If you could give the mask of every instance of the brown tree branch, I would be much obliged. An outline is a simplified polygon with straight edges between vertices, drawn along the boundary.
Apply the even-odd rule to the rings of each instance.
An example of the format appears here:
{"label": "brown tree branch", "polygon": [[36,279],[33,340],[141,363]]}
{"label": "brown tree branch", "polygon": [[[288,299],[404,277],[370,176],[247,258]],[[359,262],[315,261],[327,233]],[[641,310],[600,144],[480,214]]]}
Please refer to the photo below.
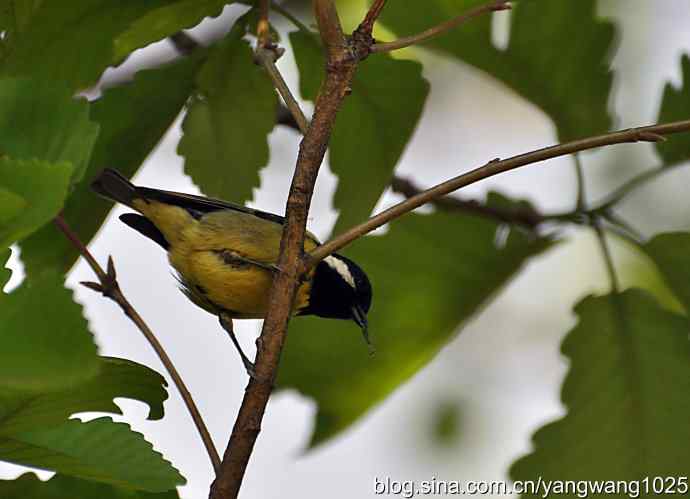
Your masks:
{"label": "brown tree branch", "polygon": [[370,8],[361,24],[359,25],[358,30],[369,34],[370,36],[372,33],[374,24],[380,15],[382,11],[385,6],[387,0],[374,0]]}
{"label": "brown tree branch", "polygon": [[665,135],[690,131],[690,119],[666,124],[659,124],[614,132],[569,142],[523,154],[504,160],[494,160],[482,166],[426,190],[384,211],[318,247],[305,256],[305,261],[302,268],[303,272],[311,268],[322,259],[375,229],[425,204],[433,201],[460,188],[501,173],[531,164],[577,152],[609,145],[633,142],[654,142],[665,140]]}
{"label": "brown tree branch", "polygon": [[208,454],[214,469],[217,473],[220,466],[220,459],[209,432],[197,407],[190,393],[172,361],[152,331],[123,294],[118,282],[112,256],[108,260],[107,271],[104,271],[78,236],[69,226],[61,213],[54,219],[54,223],[82,255],[98,278],[99,282],[81,282],[88,288],[101,293],[118,304],[126,316],[134,323],[144,336],[155,352],[176,386],[197,429]]}
{"label": "brown tree branch", "polygon": [[269,19],[270,0],[259,0],[259,19],[257,25],[257,48],[270,48],[272,44],[271,37]]}
{"label": "brown tree branch", "polygon": [[333,0],[313,0],[314,13],[317,23],[320,35],[326,50],[327,57],[326,58],[329,65],[337,62],[345,56],[344,49],[348,46],[342,30],[342,26]]}
{"label": "brown tree branch", "polygon": [[271,79],[274,86],[281,96],[294,120],[294,122],[303,135],[306,134],[309,124],[297,101],[292,93],[275,63],[279,55],[278,47],[264,47],[258,46],[255,54],[258,61],[264,68]]}
{"label": "brown tree branch", "polygon": [[493,0],[485,5],[474,8],[452,19],[417,34],[405,37],[389,42],[375,43],[371,48],[372,53],[386,52],[401,49],[412,45],[421,43],[453,29],[466,22],[474,18],[490,12],[505,10],[509,10],[511,6],[508,0]]}
{"label": "brown tree branch", "polygon": [[333,0],[314,0],[314,9],[327,54],[326,77],[316,101],[313,120],[302,141],[286,207],[286,220],[281,241],[280,254],[277,265],[280,271],[276,273],[269,295],[269,308],[257,346],[255,374],[250,380],[216,479],[211,487],[210,495],[211,499],[228,499],[237,497],[247,465],[260,429],[264,412],[271,393],[285,339],[299,276],[307,217],[313,191],[319,169],[327,148],[336,115],[349,90],[358,62],[358,54],[368,51],[348,43],[343,34]]}

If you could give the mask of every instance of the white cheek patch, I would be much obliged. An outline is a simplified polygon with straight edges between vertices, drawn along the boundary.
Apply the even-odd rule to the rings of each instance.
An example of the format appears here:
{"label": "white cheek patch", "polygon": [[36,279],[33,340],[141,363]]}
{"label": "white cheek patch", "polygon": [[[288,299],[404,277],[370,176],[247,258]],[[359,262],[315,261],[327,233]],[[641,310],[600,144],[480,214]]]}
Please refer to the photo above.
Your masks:
{"label": "white cheek patch", "polygon": [[328,256],[323,260],[326,264],[337,272],[352,288],[356,290],[356,287],[354,279],[346,263],[339,259],[332,256]]}

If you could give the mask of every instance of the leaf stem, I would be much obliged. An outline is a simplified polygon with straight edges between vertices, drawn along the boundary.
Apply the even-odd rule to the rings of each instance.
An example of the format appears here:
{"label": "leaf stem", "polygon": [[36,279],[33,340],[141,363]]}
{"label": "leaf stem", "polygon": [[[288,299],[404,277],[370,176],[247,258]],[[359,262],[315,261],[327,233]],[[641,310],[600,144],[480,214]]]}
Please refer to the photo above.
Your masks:
{"label": "leaf stem", "polygon": [[107,272],[101,267],[85,245],[67,223],[61,213],[53,221],[60,230],[82,255],[98,278],[99,283],[86,282],[82,284],[91,289],[101,293],[118,304],[126,316],[134,323],[144,336],[155,352],[176,386],[198,431],[215,471],[220,468],[220,459],[209,432],[191,394],[169,356],[152,331],[124,295],[118,283],[112,257],[109,257]]}
{"label": "leaf stem", "polygon": [[574,163],[576,175],[577,183],[577,188],[576,211],[584,211],[586,206],[586,189],[584,171],[583,166],[581,160],[580,154],[574,154]]}
{"label": "leaf stem", "polygon": [[662,166],[644,172],[632,178],[606,197],[599,205],[606,208],[616,205],[626,196],[646,183],[664,174],[674,170],[680,167],[689,166],[690,162],[681,162]]}
{"label": "leaf stem", "polygon": [[414,35],[405,37],[389,42],[375,43],[371,48],[372,53],[388,52],[404,48],[413,45],[421,43],[449,31],[474,18],[490,12],[512,9],[508,0],[493,0],[487,4],[476,7],[452,19]]}
{"label": "leaf stem", "polygon": [[690,131],[690,119],[675,122],[628,129],[564,143],[515,156],[505,160],[493,160],[482,166],[426,190],[376,215],[316,248],[306,256],[301,271],[307,271],[322,259],[368,233],[385,224],[421,206],[458,189],[501,173],[556,157],[609,145],[632,142],[656,142],[665,135]]}
{"label": "leaf stem", "polygon": [[597,216],[592,219],[591,225],[596,235],[609,277],[612,294],[618,294],[620,289],[619,281],[611,252],[606,235],[601,226],[601,222]]}

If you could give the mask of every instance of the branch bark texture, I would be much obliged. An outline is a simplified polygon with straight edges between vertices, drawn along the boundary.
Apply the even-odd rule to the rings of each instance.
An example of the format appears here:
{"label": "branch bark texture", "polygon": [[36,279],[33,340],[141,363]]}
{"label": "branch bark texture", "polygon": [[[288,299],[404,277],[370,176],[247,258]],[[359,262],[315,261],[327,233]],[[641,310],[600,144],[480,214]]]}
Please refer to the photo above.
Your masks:
{"label": "branch bark texture", "polygon": [[357,50],[344,38],[333,0],[315,0],[314,8],[327,56],[326,77],[316,101],[314,115],[302,141],[286,207],[286,221],[282,235],[278,268],[269,296],[269,311],[265,319],[261,335],[257,342],[257,354],[255,364],[255,377],[250,379],[218,474],[211,488],[210,499],[228,499],[237,497],[256,440],[261,428],[261,423],[273,386],[285,340],[301,266],[307,217],[318,172],[327,148],[337,113],[349,90],[358,63]]}

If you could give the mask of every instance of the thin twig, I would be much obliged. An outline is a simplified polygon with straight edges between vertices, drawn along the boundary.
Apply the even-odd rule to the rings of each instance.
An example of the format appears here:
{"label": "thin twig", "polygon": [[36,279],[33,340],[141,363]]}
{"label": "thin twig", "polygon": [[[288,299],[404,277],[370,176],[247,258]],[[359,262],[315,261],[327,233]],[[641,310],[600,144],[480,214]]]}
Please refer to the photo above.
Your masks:
{"label": "thin twig", "polygon": [[117,303],[125,314],[138,327],[157,355],[175,384],[197,429],[208,454],[214,469],[217,473],[220,466],[220,459],[204,421],[188,389],[173,363],[152,331],[123,294],[118,282],[112,257],[109,257],[107,271],[104,271],[78,236],[69,226],[61,213],[54,220],[55,224],[82,255],[98,278],[99,282],[82,282],[85,286],[104,295]]}
{"label": "thin twig", "polygon": [[[466,200],[445,196],[433,201],[434,205],[447,210],[464,212],[477,215],[504,223],[520,225],[526,228],[533,229],[543,222],[557,219],[565,221],[569,221],[575,216],[575,211],[556,215],[543,215],[536,210],[527,208],[505,209],[487,205],[475,200]],[[408,198],[412,197],[424,191],[408,179],[396,176],[391,181],[391,190]],[[280,106],[277,113],[276,123],[283,125],[298,131],[302,131],[293,113],[285,107]]]}
{"label": "thin twig", "polygon": [[609,223],[609,227],[615,227],[619,233],[625,233],[628,239],[636,241],[638,245],[644,241],[645,237],[625,219],[610,209],[601,212],[601,218]]}
{"label": "thin twig", "polygon": [[257,23],[257,47],[269,48],[272,44],[269,20],[269,10],[270,0],[259,0],[259,19]]}
{"label": "thin twig", "polygon": [[609,223],[604,227],[602,227],[607,233],[612,234],[636,248],[642,250],[642,245],[644,244],[644,240],[638,236],[634,234],[629,232],[619,225]]}
{"label": "thin twig", "polygon": [[387,0],[374,0],[362,23],[358,26],[358,31],[362,31],[371,35],[373,31],[374,24],[380,15],[382,11],[385,6]]}
{"label": "thin twig", "polygon": [[423,205],[460,188],[513,169],[560,156],[609,145],[632,142],[658,141],[660,136],[690,131],[690,120],[629,129],[569,142],[523,154],[504,160],[494,160],[482,166],[426,190],[384,211],[318,247],[306,256],[302,269],[306,271],[327,256],[377,228]]}
{"label": "thin twig", "polygon": [[268,48],[260,46],[256,48],[256,57],[260,64],[263,66],[293,117],[303,135],[306,134],[309,124],[297,101],[288,86],[275,64],[278,55],[275,47]]}
{"label": "thin twig", "polygon": [[250,379],[224,455],[220,470],[209,494],[212,499],[226,499],[237,498],[246,468],[261,427],[261,423],[272,389],[285,339],[298,281],[308,212],[317,175],[325,154],[338,110],[348,93],[358,62],[356,54],[365,52],[347,44],[343,35],[339,19],[332,0],[315,0],[314,4],[316,17],[327,54],[327,66],[326,77],[317,97],[313,119],[302,141],[286,207],[286,220],[283,230],[277,267],[281,270],[275,274],[268,298],[269,307],[257,345],[254,376]]}
{"label": "thin twig", "polygon": [[371,48],[372,53],[386,52],[401,49],[412,45],[421,43],[453,29],[462,24],[474,18],[490,12],[512,9],[508,0],[494,0],[487,4],[474,8],[450,20],[428,29],[420,33],[389,42],[375,43]]}
{"label": "thin twig", "polygon": [[102,282],[107,280],[108,276],[78,236],[68,225],[62,213],[59,213],[53,220],[54,223],[84,258],[87,262],[98,278]]}
{"label": "thin twig", "polygon": [[600,220],[596,217],[592,220],[591,225],[596,235],[606,267],[609,276],[611,289],[611,293],[618,294],[619,290],[620,290],[619,281],[610,249],[604,230],[602,229]]}
{"label": "thin twig", "polygon": [[[554,215],[543,215],[534,209],[528,208],[505,209],[484,204],[476,200],[464,200],[448,196],[444,196],[433,201],[434,205],[440,208],[452,211],[459,211],[480,216],[500,222],[519,225],[529,229],[534,229],[543,222],[555,220],[570,221],[575,216],[576,212],[570,212]],[[395,176],[391,182],[391,188],[393,192],[401,194],[408,198],[412,197],[424,191],[408,179]],[[294,115],[288,108],[282,106],[278,109],[276,123],[292,128],[297,131],[302,131]]]}

